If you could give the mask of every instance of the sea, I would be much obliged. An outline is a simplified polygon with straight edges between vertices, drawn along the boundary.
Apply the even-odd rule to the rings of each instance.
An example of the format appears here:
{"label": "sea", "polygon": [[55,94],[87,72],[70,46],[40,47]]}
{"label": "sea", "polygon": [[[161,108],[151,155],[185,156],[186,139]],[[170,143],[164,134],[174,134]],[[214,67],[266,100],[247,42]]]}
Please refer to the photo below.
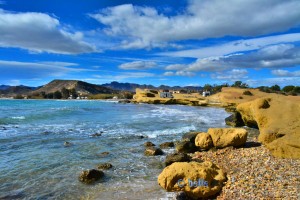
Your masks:
{"label": "sea", "polygon": [[[209,107],[197,107],[178,105],[130,104],[119,103],[115,101],[85,100],[0,100],[0,199],[99,199],[104,200],[139,199],[168,199],[172,194],[165,191],[158,185],[157,178],[163,169],[166,154],[174,152],[174,148],[164,149],[165,155],[148,157],[144,156],[144,143],[150,141],[157,145],[164,142],[177,141],[181,139],[182,135],[191,131],[206,131],[211,127],[226,127],[224,120],[229,114],[224,109]],[[79,182],[78,177],[83,170],[96,168],[99,163],[111,163],[114,168],[104,171],[105,177],[95,184],[87,185]],[[101,136],[93,137],[94,133],[100,133]],[[65,146],[64,142],[69,142],[71,146]]]}

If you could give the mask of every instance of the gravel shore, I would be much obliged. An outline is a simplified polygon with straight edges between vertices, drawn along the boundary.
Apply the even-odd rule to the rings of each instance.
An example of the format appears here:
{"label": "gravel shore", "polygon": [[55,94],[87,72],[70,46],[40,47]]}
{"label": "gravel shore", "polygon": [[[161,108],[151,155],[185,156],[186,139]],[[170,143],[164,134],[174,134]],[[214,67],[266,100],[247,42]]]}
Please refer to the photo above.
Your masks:
{"label": "gravel shore", "polygon": [[252,131],[247,140],[246,146],[242,148],[228,148],[215,150],[211,150],[207,152],[196,152],[193,157],[196,158],[207,161],[211,161],[216,164],[227,173],[228,179],[220,194],[217,198],[218,200],[229,199],[284,199],[295,200],[300,199],[300,160],[284,159],[276,158],[272,156],[267,148],[260,144],[257,140],[257,134]]}

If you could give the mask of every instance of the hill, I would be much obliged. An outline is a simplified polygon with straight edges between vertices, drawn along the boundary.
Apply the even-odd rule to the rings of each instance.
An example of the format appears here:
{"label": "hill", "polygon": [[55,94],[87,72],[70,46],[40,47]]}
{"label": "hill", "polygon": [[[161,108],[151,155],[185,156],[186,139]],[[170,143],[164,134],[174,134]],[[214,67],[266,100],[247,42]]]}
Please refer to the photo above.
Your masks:
{"label": "hill", "polygon": [[34,91],[34,93],[39,93],[43,92],[48,93],[53,93],[57,91],[61,91],[64,88],[69,90],[74,89],[75,89],[77,93],[82,95],[97,94],[101,93],[102,94],[109,94],[118,92],[112,89],[97,85],[88,83],[86,82],[75,80],[54,80],[49,83],[45,85],[39,89]]}
{"label": "hill", "polygon": [[191,90],[196,91],[204,89],[202,88],[204,87],[187,86],[183,87],[177,86],[170,87],[172,86],[163,85],[156,87],[152,85],[148,85],[144,84],[143,85],[132,83],[121,83],[114,81],[113,82],[105,84],[102,84],[101,86],[109,88],[116,90],[128,91],[135,92],[137,88],[144,89],[157,89],[174,90]]}
{"label": "hill", "polygon": [[26,94],[35,90],[36,89],[38,88],[36,87],[32,87],[20,85],[21,86],[11,86],[1,85],[1,87],[0,92],[1,96],[7,96],[22,95]]}

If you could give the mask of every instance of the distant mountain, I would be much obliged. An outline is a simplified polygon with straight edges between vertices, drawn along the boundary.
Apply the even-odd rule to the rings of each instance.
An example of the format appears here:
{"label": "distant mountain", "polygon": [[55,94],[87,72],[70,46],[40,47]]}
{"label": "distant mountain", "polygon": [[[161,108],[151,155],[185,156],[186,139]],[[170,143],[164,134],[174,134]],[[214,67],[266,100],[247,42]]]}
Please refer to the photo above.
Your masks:
{"label": "distant mountain", "polygon": [[34,93],[38,93],[42,92],[49,93],[53,93],[57,91],[61,91],[64,88],[69,89],[67,90],[75,89],[77,93],[84,95],[91,94],[100,94],[98,93],[107,94],[115,93],[118,92],[114,90],[109,88],[104,87],[99,85],[91,84],[86,82],[75,80],[54,80],[49,83],[45,85],[37,90],[34,91]]}
{"label": "distant mountain", "polygon": [[5,90],[9,88],[10,87],[12,86],[6,85],[0,85],[0,90]]}
{"label": "distant mountain", "polygon": [[2,85],[0,90],[0,94],[8,96],[15,95],[21,94],[20,95],[26,94],[35,90],[36,89],[38,88],[36,87],[32,87],[20,85],[21,86],[10,86]]}
{"label": "distant mountain", "polygon": [[203,88],[204,87],[186,86],[185,87],[175,86],[171,87],[171,86],[162,85],[158,87],[156,87],[152,85],[147,85],[143,84],[143,85],[132,83],[120,83],[115,81],[110,83],[104,84],[101,85],[101,86],[109,88],[116,90],[129,91],[135,92],[136,87],[137,88],[146,89],[157,89],[174,90],[202,90]]}

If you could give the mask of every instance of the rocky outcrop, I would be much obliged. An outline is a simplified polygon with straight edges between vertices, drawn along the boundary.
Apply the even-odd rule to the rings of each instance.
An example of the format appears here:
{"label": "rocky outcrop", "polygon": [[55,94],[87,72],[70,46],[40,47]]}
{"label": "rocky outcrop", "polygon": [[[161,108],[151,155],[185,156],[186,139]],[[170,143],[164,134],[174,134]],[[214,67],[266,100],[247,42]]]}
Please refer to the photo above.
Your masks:
{"label": "rocky outcrop", "polygon": [[193,143],[195,142],[195,139],[199,132],[187,132],[189,133],[185,133],[182,137],[183,140],[187,140]]}
{"label": "rocky outcrop", "polygon": [[144,150],[144,155],[146,156],[150,156],[163,155],[163,151],[161,149],[154,147],[147,147],[145,151]]}
{"label": "rocky outcrop", "polygon": [[171,148],[175,146],[174,143],[175,142],[165,142],[159,145],[160,147],[160,148],[164,149],[169,148]]}
{"label": "rocky outcrop", "polygon": [[208,133],[202,132],[200,133],[198,133],[195,139],[195,144],[198,148],[202,149],[207,150],[213,147],[213,142],[211,137]]}
{"label": "rocky outcrop", "polygon": [[89,184],[93,183],[98,180],[102,178],[104,175],[105,174],[101,171],[96,169],[89,169],[91,170],[86,170],[82,171],[79,177],[79,181],[83,182],[84,183]]}
{"label": "rocky outcrop", "polygon": [[256,124],[260,131],[260,134],[258,138],[261,143],[265,144],[274,156],[282,158],[300,158],[300,99],[296,97],[291,97],[281,96],[277,95],[269,98],[260,98],[250,102],[243,103],[237,106],[237,111],[241,113],[242,118],[246,125]]}
{"label": "rocky outcrop", "polygon": [[165,168],[159,176],[158,178],[158,182],[161,187],[170,192],[180,191],[184,191],[186,195],[190,198],[194,199],[207,198],[215,195],[221,191],[223,184],[226,180],[226,176],[222,169],[221,169],[216,165],[210,162],[205,162],[201,163],[193,162],[188,163],[186,162],[176,162]]}
{"label": "rocky outcrop", "polygon": [[213,142],[213,145],[217,148],[222,148],[231,146],[238,147],[242,146],[246,143],[247,137],[247,130],[246,130],[242,128],[210,128],[209,130],[208,128],[208,133],[211,137]]}
{"label": "rocky outcrop", "polygon": [[186,155],[188,154],[182,153],[172,153],[174,154],[170,154],[166,156],[165,165],[168,166],[172,164],[172,163],[179,162],[189,162],[191,160],[190,156]]}

